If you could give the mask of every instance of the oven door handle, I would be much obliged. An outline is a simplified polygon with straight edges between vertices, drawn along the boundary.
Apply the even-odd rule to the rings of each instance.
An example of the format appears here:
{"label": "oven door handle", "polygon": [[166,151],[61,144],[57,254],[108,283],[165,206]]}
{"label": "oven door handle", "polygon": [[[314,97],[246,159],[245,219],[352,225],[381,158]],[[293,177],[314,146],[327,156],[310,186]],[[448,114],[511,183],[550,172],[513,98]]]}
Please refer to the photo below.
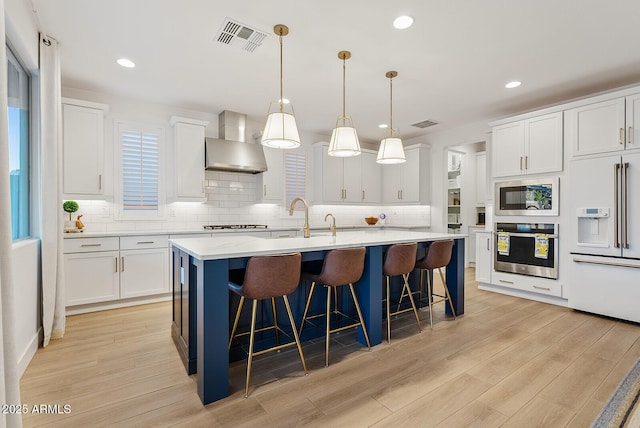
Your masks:
{"label": "oven door handle", "polygon": [[[512,237],[520,237],[531,238],[535,238],[537,234],[531,233],[521,233],[515,232],[513,233],[509,232],[509,236]],[[549,239],[556,238],[558,238],[558,234],[545,234],[547,235]],[[499,235],[500,232],[494,232],[495,235]]]}

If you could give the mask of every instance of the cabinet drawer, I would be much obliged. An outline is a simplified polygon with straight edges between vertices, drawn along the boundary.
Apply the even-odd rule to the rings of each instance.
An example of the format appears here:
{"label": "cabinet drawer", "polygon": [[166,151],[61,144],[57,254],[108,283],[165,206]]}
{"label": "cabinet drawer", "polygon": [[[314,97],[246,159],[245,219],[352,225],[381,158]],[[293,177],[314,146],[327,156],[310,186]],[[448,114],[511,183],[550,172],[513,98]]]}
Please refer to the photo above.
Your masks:
{"label": "cabinet drawer", "polygon": [[558,297],[562,297],[562,285],[559,281],[529,276],[517,275],[493,271],[492,279],[492,283],[499,286],[517,289],[535,293],[549,295]]}
{"label": "cabinet drawer", "polygon": [[144,235],[140,236],[128,236],[120,237],[120,249],[123,250],[137,249],[160,248],[164,248],[168,246],[168,235]]}
{"label": "cabinet drawer", "polygon": [[119,237],[97,237],[95,238],[86,238],[64,239],[64,253],[80,253],[85,252],[108,251],[117,251],[119,248]]}

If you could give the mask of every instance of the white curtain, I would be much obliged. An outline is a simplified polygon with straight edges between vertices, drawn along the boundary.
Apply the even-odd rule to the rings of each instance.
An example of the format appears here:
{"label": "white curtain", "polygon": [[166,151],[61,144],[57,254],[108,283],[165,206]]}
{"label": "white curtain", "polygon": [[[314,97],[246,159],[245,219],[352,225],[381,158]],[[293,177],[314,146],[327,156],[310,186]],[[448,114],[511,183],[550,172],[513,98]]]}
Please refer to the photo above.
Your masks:
{"label": "white curtain", "polygon": [[62,338],[65,331],[65,291],[63,261],[63,242],[62,195],[61,189],[62,183],[61,102],[60,66],[57,40],[41,34],[40,39],[40,107],[41,163],[40,167],[41,179],[41,215],[42,267],[42,317],[44,336],[43,346],[48,346],[50,339]]}
{"label": "white curtain", "polygon": [[[0,404],[20,404],[19,377],[17,363],[18,359],[14,327],[15,323],[15,299],[12,272],[12,243],[9,154],[8,133],[7,65],[4,10],[4,0],[0,0],[0,313],[0,339],[2,343],[0,350],[0,367],[2,383],[0,387]],[[17,427],[22,427],[21,415],[8,413],[0,412],[0,426]]]}

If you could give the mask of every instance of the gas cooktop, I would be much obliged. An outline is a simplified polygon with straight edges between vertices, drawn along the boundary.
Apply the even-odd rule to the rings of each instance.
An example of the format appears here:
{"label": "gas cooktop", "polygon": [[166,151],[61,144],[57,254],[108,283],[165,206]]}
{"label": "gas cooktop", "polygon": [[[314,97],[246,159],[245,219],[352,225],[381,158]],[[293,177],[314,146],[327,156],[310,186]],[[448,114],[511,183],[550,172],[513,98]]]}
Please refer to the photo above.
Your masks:
{"label": "gas cooktop", "polygon": [[207,230],[231,229],[267,229],[267,225],[244,224],[235,224],[231,225],[204,225],[203,228]]}

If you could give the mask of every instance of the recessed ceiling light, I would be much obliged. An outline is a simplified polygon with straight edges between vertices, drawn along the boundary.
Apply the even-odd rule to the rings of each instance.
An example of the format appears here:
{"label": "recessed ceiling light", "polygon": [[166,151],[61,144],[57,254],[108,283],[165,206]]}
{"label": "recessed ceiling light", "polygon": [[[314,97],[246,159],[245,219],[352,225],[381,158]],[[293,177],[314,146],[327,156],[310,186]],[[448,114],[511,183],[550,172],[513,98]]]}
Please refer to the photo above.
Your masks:
{"label": "recessed ceiling light", "polygon": [[394,28],[399,29],[406,29],[412,26],[414,22],[414,19],[410,16],[403,15],[396,18],[393,22],[393,24]]}
{"label": "recessed ceiling light", "polygon": [[284,98],[280,99],[282,100],[278,100],[278,102],[282,102],[284,104],[288,104],[291,102],[288,99]]}
{"label": "recessed ceiling light", "polygon": [[117,63],[123,67],[127,68],[131,68],[135,67],[135,63],[132,61],[126,58],[121,58],[117,60]]}
{"label": "recessed ceiling light", "polygon": [[511,81],[505,85],[505,89],[506,88],[510,89],[518,87],[522,84],[521,83],[520,81]]}
{"label": "recessed ceiling light", "polygon": [[383,124],[378,125],[379,128],[384,129],[388,128],[388,125],[383,123]]}

